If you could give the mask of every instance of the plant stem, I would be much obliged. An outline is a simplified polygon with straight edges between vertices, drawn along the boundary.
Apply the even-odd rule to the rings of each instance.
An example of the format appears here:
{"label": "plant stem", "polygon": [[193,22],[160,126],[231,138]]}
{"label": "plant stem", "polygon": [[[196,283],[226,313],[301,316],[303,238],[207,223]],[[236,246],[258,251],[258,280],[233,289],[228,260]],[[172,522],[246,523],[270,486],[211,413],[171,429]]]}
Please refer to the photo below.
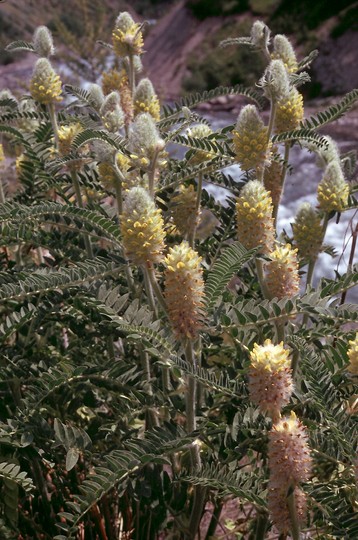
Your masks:
{"label": "plant stem", "polygon": [[268,515],[266,514],[258,514],[257,517],[255,535],[255,540],[263,540],[265,539],[265,535],[268,523]]}
{"label": "plant stem", "polygon": [[135,88],[135,75],[134,62],[134,58],[132,54],[130,54],[129,57],[129,65],[128,74],[129,84],[132,96],[132,100],[134,98]]}
{"label": "plant stem", "polygon": [[[197,193],[196,202],[195,213],[197,220],[199,217],[202,191],[203,183],[203,173],[199,172],[198,176]],[[194,248],[196,231],[197,227],[197,221],[196,221],[192,231],[191,232],[188,239],[190,247]]]}
{"label": "plant stem", "polygon": [[286,176],[287,172],[288,164],[290,149],[290,143],[286,141],[285,145],[284,160],[282,167],[280,182],[280,199],[277,204],[278,205],[274,205],[273,213],[273,217],[275,226],[277,226],[277,218],[279,206],[280,201],[283,193]]}
{"label": "plant stem", "polygon": [[300,531],[297,514],[296,508],[294,490],[292,486],[292,492],[287,498],[287,500],[289,511],[291,522],[291,532],[292,540],[300,540]]}
{"label": "plant stem", "polygon": [[154,187],[155,181],[156,167],[157,161],[160,151],[159,149],[156,149],[154,155],[152,159],[150,168],[148,172],[148,190],[151,197],[154,198]]}
{"label": "plant stem", "polygon": [[167,308],[165,300],[160,287],[158,283],[155,275],[155,271],[153,266],[148,266],[147,269],[148,277],[156,297],[162,309],[167,316]]}
{"label": "plant stem", "polygon": [[0,204],[5,204],[6,200],[1,176],[0,177]]}
{"label": "plant stem", "polygon": [[[72,183],[75,193],[77,203],[80,208],[84,208],[81,192],[80,185],[78,179],[77,173],[73,168],[71,171],[71,175]],[[84,234],[84,240],[87,253],[87,254],[89,258],[93,258],[93,254],[92,247],[89,237],[85,232]]]}
{"label": "plant stem", "polygon": [[265,299],[268,299],[270,295],[269,296],[269,292],[267,288],[266,281],[264,276],[263,265],[263,261],[257,257],[256,256],[255,260],[257,275],[258,279],[261,289],[263,295]]}
{"label": "plant stem", "polygon": [[[352,232],[352,242],[349,259],[348,264],[347,271],[351,271],[353,264],[355,251],[357,242],[358,232],[358,222],[355,229],[356,230]],[[347,289],[342,292],[340,303],[341,305],[344,304],[347,293]]]}
{"label": "plant stem", "polygon": [[277,108],[277,103],[271,100],[271,105],[269,122],[268,127],[268,136],[267,134],[268,142],[269,142],[273,131],[276,114]]}
{"label": "plant stem", "polygon": [[143,265],[142,268],[144,279],[145,288],[149,305],[154,314],[154,315],[157,320],[158,316],[157,308],[154,297],[153,290],[147,266]]}
{"label": "plant stem", "polygon": [[58,150],[59,146],[59,145],[58,125],[54,105],[53,103],[48,103],[47,105],[47,109],[50,119],[54,135],[54,139],[55,143],[54,145],[56,150]]}

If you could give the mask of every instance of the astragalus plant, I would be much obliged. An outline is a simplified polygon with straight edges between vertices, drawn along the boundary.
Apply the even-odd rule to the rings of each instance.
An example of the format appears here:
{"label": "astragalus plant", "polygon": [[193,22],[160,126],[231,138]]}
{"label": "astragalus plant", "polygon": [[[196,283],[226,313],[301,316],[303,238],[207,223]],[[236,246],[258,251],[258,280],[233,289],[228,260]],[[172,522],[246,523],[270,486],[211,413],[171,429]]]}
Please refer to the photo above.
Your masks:
{"label": "astragalus plant", "polygon": [[[341,156],[335,142],[318,131],[347,112],[358,99],[356,89],[325,110],[305,119],[300,86],[310,79],[306,71],[316,53],[300,61],[286,36],[271,37],[268,27],[258,20],[247,38],[229,38],[220,46],[242,46],[261,51],[267,65],[255,89],[225,86],[161,107],[152,83],[141,75],[141,57],[144,51],[143,26],[122,12],[114,24],[109,56],[114,65],[93,84],[81,89],[62,82],[52,59],[54,49],[50,32],[43,27],[35,31],[33,43],[15,42],[7,50],[23,49],[38,56],[26,95],[15,97],[4,88],[0,95],[1,168],[0,335],[1,342],[0,417],[1,538],[77,540],[220,538],[229,511],[231,532],[238,538],[342,538],[357,539],[357,306],[343,301],[358,280],[353,241],[347,272],[331,280],[313,271],[322,250],[332,250],[323,243],[327,224],[357,206],[352,180],[355,164],[353,152]],[[318,196],[315,204],[305,203],[292,218],[292,232],[277,235],[277,214],[294,144],[310,148],[322,168],[321,178],[306,178]],[[235,124],[216,131],[195,109],[199,103],[223,95],[242,95],[246,101]],[[227,188],[226,202],[220,205],[207,190],[208,184]],[[225,168],[239,163],[243,176],[236,182]],[[181,159],[173,149],[175,145],[186,150]]]}

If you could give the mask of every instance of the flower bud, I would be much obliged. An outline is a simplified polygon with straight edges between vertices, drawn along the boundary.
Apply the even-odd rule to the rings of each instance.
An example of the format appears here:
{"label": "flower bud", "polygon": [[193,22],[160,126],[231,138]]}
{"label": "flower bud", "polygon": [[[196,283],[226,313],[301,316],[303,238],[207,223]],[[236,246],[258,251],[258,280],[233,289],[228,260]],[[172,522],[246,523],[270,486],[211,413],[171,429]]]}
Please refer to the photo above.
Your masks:
{"label": "flower bud", "polygon": [[[188,130],[188,136],[195,138],[205,138],[212,134],[213,130],[205,124],[198,124]],[[196,150],[192,155],[189,160],[189,165],[196,165],[209,160],[213,159],[216,155],[212,153],[204,150]]]}
{"label": "flower bud", "polygon": [[238,117],[235,130],[233,132],[233,141],[236,158],[243,170],[248,170],[252,168],[262,168],[268,159],[269,151],[270,147],[268,139],[268,132],[258,112],[257,108],[253,105],[246,105],[241,111]]}
{"label": "flower bud", "polygon": [[147,265],[160,262],[163,258],[164,242],[164,224],[160,209],[156,208],[154,202],[146,190],[140,187],[134,187],[127,192],[124,200],[123,211],[121,218],[121,228],[123,239],[123,244],[126,255],[133,262],[138,265]]}
{"label": "flower bud", "polygon": [[275,127],[277,132],[280,133],[293,130],[299,127],[304,115],[303,98],[294,86],[285,98],[281,99],[278,103],[275,120]]}
{"label": "flower bud", "polygon": [[152,117],[149,113],[142,113],[136,117],[136,118],[129,128],[128,143],[128,147],[134,158],[142,161],[144,166],[148,166],[153,158],[164,146],[164,142],[161,138]]}
{"label": "flower bud", "polygon": [[242,189],[236,204],[237,238],[248,250],[256,247],[261,246],[260,252],[266,254],[272,250],[274,242],[274,223],[272,215],[273,208],[270,194],[258,180],[251,180]]}
{"label": "flower bud", "polygon": [[[331,162],[336,160],[339,164],[340,158],[339,150],[335,141],[329,136],[325,134],[325,139],[327,144],[322,146],[318,150],[317,155],[317,165],[323,169]],[[312,148],[313,151],[317,151],[317,148]],[[308,149],[311,146],[308,144]]]}
{"label": "flower bud", "polygon": [[343,211],[348,202],[349,191],[349,187],[344,178],[343,171],[338,161],[331,161],[326,168],[321,181],[318,186],[317,195],[318,202],[321,210],[325,212],[330,212],[335,211],[339,212]]}
{"label": "flower bud", "polygon": [[270,38],[270,30],[264,22],[260,21],[255,21],[252,27],[251,32],[251,38],[252,42],[256,47],[264,50],[267,48]]}
{"label": "flower bud", "polygon": [[156,122],[160,120],[160,106],[158,98],[155,92],[152,84],[150,80],[144,77],[139,83],[136,89],[134,96],[134,115],[136,116],[142,112],[146,112],[150,114]]}
{"label": "flower bud", "polygon": [[249,371],[249,389],[251,401],[257,405],[263,413],[267,413],[276,421],[279,417],[282,407],[288,404],[293,390],[292,371],[290,367],[291,363],[288,350],[284,349],[282,342],[276,346],[268,338],[261,347],[256,342],[253,349],[250,354],[251,364]]}
{"label": "flower bud", "polygon": [[265,267],[266,271],[266,282],[267,288],[270,294],[271,298],[275,297],[279,299],[285,297],[292,297],[299,292],[299,280],[297,254],[297,249],[292,249],[289,243],[284,246],[278,246],[274,251],[269,254],[270,261],[266,263]]}
{"label": "flower bud", "polygon": [[126,85],[128,85],[128,77],[124,68],[119,71],[115,69],[109,71],[102,74],[102,88],[104,95],[107,95],[114,91],[118,91],[120,93],[121,89]]}
{"label": "flower bud", "polygon": [[119,130],[124,124],[124,114],[122,109],[120,105],[120,97],[118,92],[114,91],[109,94],[105,98],[100,110],[101,117],[104,125],[109,132],[115,132]]}
{"label": "flower bud", "polygon": [[183,237],[190,236],[199,224],[200,216],[200,212],[197,211],[196,204],[197,195],[192,184],[187,187],[182,184],[179,188],[179,192],[172,197],[170,209],[174,224]]}
{"label": "flower bud", "polygon": [[261,80],[260,81],[260,85],[263,89],[264,95],[269,99],[275,102],[286,99],[289,93],[290,88],[289,85],[289,80],[286,68],[282,60],[278,59],[276,60],[272,60],[267,67]]}
{"label": "flower bud", "polygon": [[169,318],[171,322],[174,332],[178,339],[195,339],[199,331],[202,326],[204,285],[202,274],[202,270],[200,267],[201,259],[195,251],[189,247],[188,242],[184,241],[181,244],[170,248],[169,253],[165,259],[166,268],[165,273],[165,298],[167,305]]}
{"label": "flower bud", "polygon": [[42,104],[49,104],[57,101],[61,101],[61,81],[59,75],[56,74],[49,61],[45,58],[41,58],[36,61],[30,85],[30,92],[34,100]]}
{"label": "flower bud", "polygon": [[35,51],[40,57],[44,57],[48,58],[53,55],[55,51],[53,41],[52,35],[49,29],[45,26],[39,26],[35,31],[33,39],[33,43]]}
{"label": "flower bud", "polygon": [[351,374],[358,376],[358,333],[357,333],[354,340],[350,341],[349,342],[349,346],[350,346],[347,353],[348,354],[349,362],[347,369]]}
{"label": "flower bud", "polygon": [[128,12],[122,12],[118,17],[115,24],[115,27],[112,34],[113,46],[115,52],[118,56],[123,57],[134,55],[140,55],[143,51],[143,38],[139,23],[135,23],[131,16]]}
{"label": "flower bud", "polygon": [[292,225],[293,235],[300,259],[307,261],[312,261],[316,259],[321,249],[324,235],[323,228],[321,224],[321,219],[319,215],[310,203],[305,202],[300,207],[296,216],[295,221]]}
{"label": "flower bud", "polygon": [[272,59],[279,59],[283,62],[286,69],[289,73],[293,73],[297,71],[298,67],[296,56],[295,52],[290,42],[285,35],[278,34],[274,37],[273,44],[273,51],[271,55]]}
{"label": "flower bud", "polygon": [[103,104],[104,100],[104,95],[101,87],[97,84],[91,84],[89,89],[88,91],[90,95],[90,100],[91,104],[96,111],[99,111]]}
{"label": "flower bud", "polygon": [[312,463],[306,430],[303,425],[292,411],[290,417],[284,417],[274,424],[269,434],[268,458],[269,460],[270,478],[272,478],[283,486],[297,485],[308,480],[311,474]]}

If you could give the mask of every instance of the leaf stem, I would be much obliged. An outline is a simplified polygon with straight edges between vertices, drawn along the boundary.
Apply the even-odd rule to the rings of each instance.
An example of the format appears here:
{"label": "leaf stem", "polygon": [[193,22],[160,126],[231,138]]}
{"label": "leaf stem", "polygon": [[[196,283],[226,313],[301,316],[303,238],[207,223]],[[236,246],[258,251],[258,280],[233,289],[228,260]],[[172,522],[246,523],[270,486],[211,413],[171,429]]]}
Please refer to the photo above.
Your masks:
{"label": "leaf stem", "polygon": [[[75,193],[77,203],[80,208],[84,208],[81,191],[77,173],[74,169],[71,169],[71,175],[72,183]],[[93,252],[92,247],[89,236],[85,233],[84,234],[84,240],[87,253],[87,254],[89,258],[93,258]]]}

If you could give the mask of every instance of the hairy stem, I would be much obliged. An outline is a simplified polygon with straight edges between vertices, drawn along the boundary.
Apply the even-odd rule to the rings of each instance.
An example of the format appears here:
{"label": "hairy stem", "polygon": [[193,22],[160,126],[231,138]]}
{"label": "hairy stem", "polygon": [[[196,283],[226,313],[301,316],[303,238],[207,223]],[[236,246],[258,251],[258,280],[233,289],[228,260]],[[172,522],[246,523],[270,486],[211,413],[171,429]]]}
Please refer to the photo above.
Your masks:
{"label": "hairy stem", "polygon": [[[201,199],[203,183],[203,173],[199,172],[198,178],[196,203],[195,212],[195,213],[198,220],[200,209]],[[197,221],[191,232],[188,239],[190,247],[194,248],[196,231],[197,227]]]}
{"label": "hairy stem", "polygon": [[263,267],[263,261],[257,257],[256,257],[255,261],[258,280],[260,285],[263,296],[267,299],[269,298],[269,292],[266,283]]}
{"label": "hairy stem", "polygon": [[[80,208],[84,208],[82,197],[80,186],[78,178],[77,173],[73,168],[71,171],[71,175],[72,183],[75,193],[77,203]],[[93,254],[92,247],[89,236],[85,233],[84,234],[84,240],[87,253],[87,254],[89,258],[93,258]]]}
{"label": "hairy stem", "polygon": [[278,213],[279,205],[283,192],[287,173],[289,157],[290,149],[290,142],[286,142],[285,144],[284,161],[282,167],[280,182],[280,199],[276,205],[274,205],[273,213],[273,217],[275,225],[276,227],[277,225],[277,217]]}
{"label": "hairy stem", "polygon": [[54,135],[54,139],[55,143],[54,145],[56,150],[58,150],[59,146],[59,145],[58,124],[55,110],[54,105],[53,103],[48,103],[47,105],[47,109],[50,119]]}

